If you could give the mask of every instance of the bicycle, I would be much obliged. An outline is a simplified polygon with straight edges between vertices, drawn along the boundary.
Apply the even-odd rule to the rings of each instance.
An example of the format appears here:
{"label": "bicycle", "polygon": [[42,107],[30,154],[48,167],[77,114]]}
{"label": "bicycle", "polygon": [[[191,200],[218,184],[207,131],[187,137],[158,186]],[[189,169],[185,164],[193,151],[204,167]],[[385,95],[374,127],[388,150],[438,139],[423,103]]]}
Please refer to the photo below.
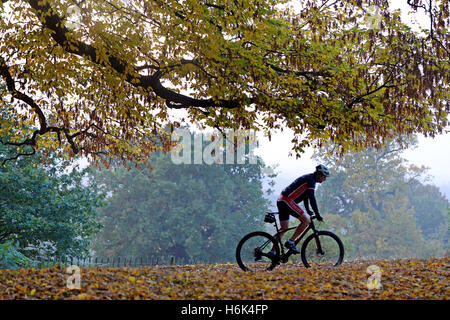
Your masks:
{"label": "bicycle", "polygon": [[[250,271],[273,270],[278,264],[288,262],[289,258],[293,253],[290,249],[285,252],[284,246],[276,240],[276,236],[282,233],[279,229],[275,216],[279,212],[267,212],[264,221],[268,223],[273,223],[277,232],[273,236],[267,232],[261,231],[252,232],[243,237],[238,244],[236,250],[236,260],[241,269],[245,271]],[[302,245],[300,254],[303,265],[307,268],[313,267],[338,266],[342,263],[344,255],[344,247],[342,242],[339,237],[330,231],[316,230],[313,220],[317,217],[313,215],[309,226],[295,242],[296,246],[311,229],[313,233],[308,236]],[[269,254],[273,247],[277,253],[274,255]],[[286,229],[283,233],[296,228],[299,225]]]}

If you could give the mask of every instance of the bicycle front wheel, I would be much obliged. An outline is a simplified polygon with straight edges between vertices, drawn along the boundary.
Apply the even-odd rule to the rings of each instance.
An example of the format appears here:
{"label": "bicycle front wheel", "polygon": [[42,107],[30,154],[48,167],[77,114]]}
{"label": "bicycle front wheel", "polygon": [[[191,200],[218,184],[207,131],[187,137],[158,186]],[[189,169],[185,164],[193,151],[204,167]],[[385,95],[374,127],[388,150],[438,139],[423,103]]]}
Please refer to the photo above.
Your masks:
{"label": "bicycle front wheel", "polygon": [[[248,234],[241,239],[236,249],[236,260],[241,269],[245,271],[252,271],[256,272],[260,271],[271,270],[275,267],[279,259],[280,251],[277,242],[273,236],[265,232],[257,231]],[[269,254],[273,247],[276,251],[276,255],[269,255]]]}
{"label": "bicycle front wheel", "polygon": [[338,266],[342,263],[344,255],[344,246],[338,236],[331,232],[327,231],[319,231],[315,234],[311,234],[303,243],[301,251],[301,258],[305,267],[317,267]]}

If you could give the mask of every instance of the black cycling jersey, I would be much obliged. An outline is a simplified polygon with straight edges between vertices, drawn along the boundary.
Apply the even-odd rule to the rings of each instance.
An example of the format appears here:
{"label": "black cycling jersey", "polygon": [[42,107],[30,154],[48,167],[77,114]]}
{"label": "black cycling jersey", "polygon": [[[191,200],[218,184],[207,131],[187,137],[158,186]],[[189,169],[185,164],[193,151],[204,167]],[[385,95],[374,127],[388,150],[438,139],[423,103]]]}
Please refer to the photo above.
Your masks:
{"label": "black cycling jersey", "polygon": [[309,201],[313,210],[316,215],[319,215],[318,210],[317,203],[315,197],[315,188],[316,182],[314,173],[301,176],[295,180],[281,192],[281,194],[288,204],[292,201],[296,203],[303,201],[307,212],[310,213],[309,205]]}

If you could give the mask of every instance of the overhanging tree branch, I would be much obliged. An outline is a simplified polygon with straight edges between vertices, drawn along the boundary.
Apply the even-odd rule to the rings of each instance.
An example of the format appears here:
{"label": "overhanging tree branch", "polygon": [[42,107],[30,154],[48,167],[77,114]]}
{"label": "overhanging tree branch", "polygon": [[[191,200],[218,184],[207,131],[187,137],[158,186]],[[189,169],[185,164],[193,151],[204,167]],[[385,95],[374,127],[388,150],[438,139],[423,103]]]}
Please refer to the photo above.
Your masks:
{"label": "overhanging tree branch", "polygon": [[48,2],[36,0],[29,0],[27,1],[34,10],[44,26],[53,31],[51,36],[66,52],[84,57],[95,63],[104,67],[110,67],[120,74],[125,76],[126,81],[134,86],[138,86],[146,89],[150,89],[158,96],[169,101],[168,105],[175,105],[179,108],[197,107],[210,108],[208,107],[219,108],[236,108],[240,106],[240,102],[231,100],[197,99],[178,93],[163,86],[160,80],[161,73],[156,71],[153,75],[147,76],[143,76],[138,73],[138,68],[131,66],[125,61],[112,55],[108,55],[106,61],[99,58],[98,49],[93,46],[80,41],[77,39],[71,39],[69,30],[65,27],[62,19],[54,11]]}
{"label": "overhanging tree branch", "polygon": [[[31,156],[35,154],[36,152],[36,151],[32,146],[32,151],[27,153],[18,153],[14,156],[9,158],[4,159],[2,162],[2,166],[3,166],[9,161],[17,160],[19,157],[24,156]],[[10,143],[6,143],[4,144],[8,144]]]}
{"label": "overhanging tree branch", "polygon": [[3,163],[10,160],[14,160],[21,156],[31,155],[35,154],[35,147],[37,143],[36,139],[38,135],[43,135],[49,132],[55,132],[59,135],[62,131],[64,133],[67,140],[71,146],[73,152],[76,154],[80,151],[74,140],[78,133],[70,134],[70,129],[64,127],[48,126],[46,118],[43,112],[37,103],[32,98],[16,89],[15,84],[5,60],[0,56],[0,75],[5,79],[8,92],[15,98],[29,105],[38,116],[40,128],[32,133],[31,137],[26,139],[21,142],[5,142],[1,141],[3,145],[23,146],[28,145],[33,148],[33,153],[21,153],[12,158],[6,159]]}
{"label": "overhanging tree branch", "polygon": [[13,97],[24,102],[29,105],[38,116],[40,124],[40,130],[43,134],[47,129],[47,123],[44,114],[39,106],[34,102],[32,98],[21,92],[16,89],[15,84],[5,60],[0,56],[0,72],[1,76],[5,79],[8,91],[12,94]]}

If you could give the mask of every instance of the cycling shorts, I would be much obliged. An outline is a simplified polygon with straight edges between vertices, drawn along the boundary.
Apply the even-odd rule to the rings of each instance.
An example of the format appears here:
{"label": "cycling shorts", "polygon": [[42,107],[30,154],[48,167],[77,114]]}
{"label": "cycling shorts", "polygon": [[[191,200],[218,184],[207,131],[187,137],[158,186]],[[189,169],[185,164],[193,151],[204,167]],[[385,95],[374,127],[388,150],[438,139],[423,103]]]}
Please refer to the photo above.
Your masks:
{"label": "cycling shorts", "polygon": [[279,214],[279,219],[280,221],[289,220],[290,215],[298,219],[300,219],[301,215],[305,215],[305,213],[294,201],[290,201],[285,197],[281,195],[279,196],[277,202],[277,206]]}

